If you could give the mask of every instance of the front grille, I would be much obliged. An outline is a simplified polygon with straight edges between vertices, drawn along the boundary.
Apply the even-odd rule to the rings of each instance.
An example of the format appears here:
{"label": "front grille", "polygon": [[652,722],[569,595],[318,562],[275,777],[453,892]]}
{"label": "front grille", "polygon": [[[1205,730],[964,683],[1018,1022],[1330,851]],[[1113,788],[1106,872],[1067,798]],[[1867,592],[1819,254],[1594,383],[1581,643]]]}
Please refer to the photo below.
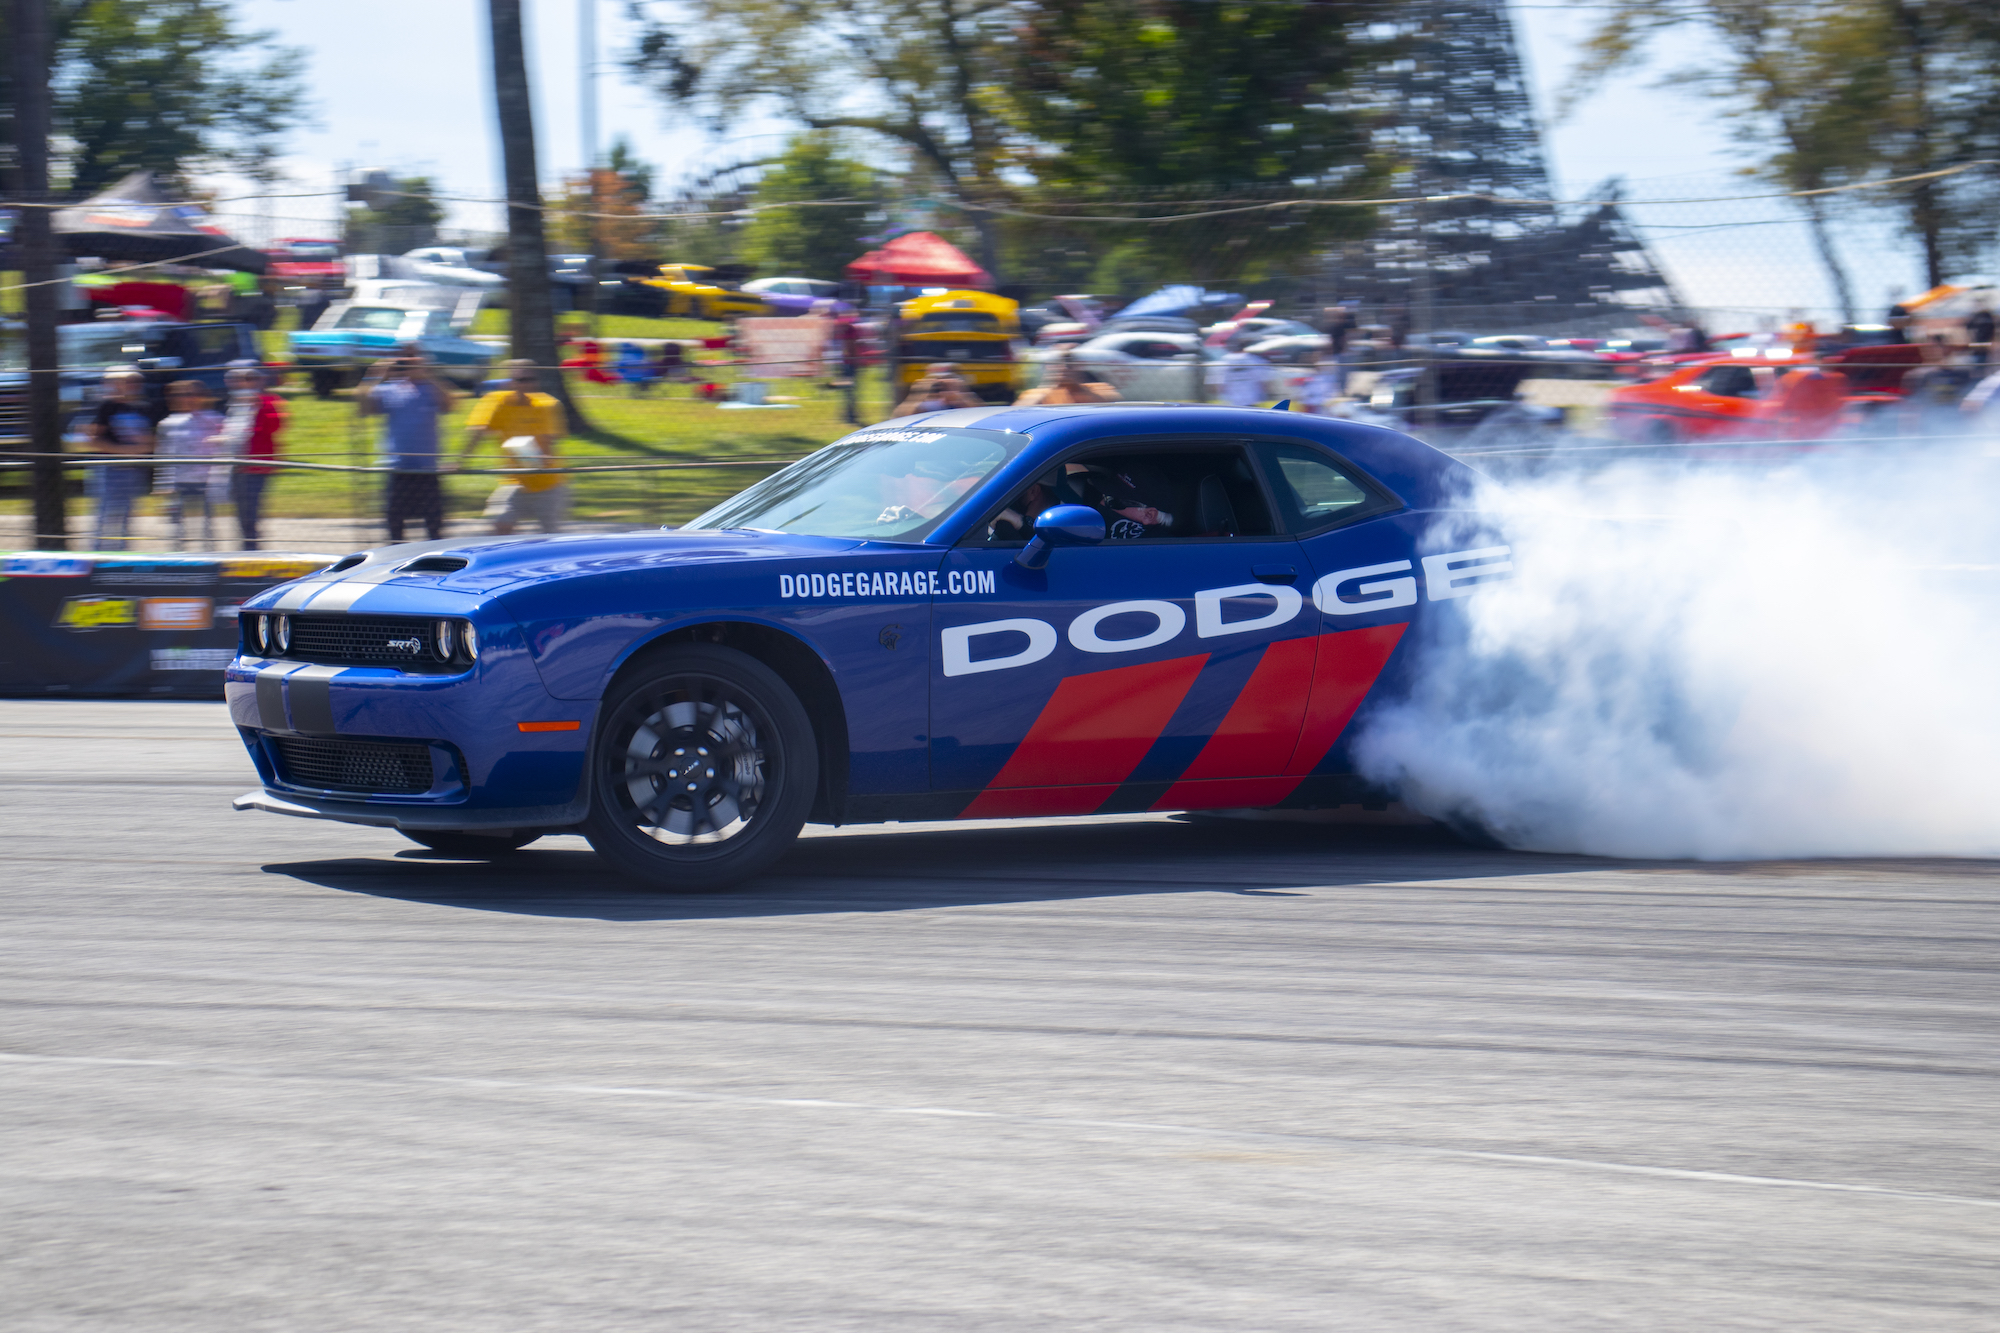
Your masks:
{"label": "front grille", "polygon": [[320,789],[404,795],[415,795],[428,791],[433,784],[431,748],[423,743],[394,743],[273,737],[284,781],[291,785]]}
{"label": "front grille", "polygon": [[[432,620],[373,616],[333,615],[324,616],[294,615],[291,619],[291,644],[285,658],[325,664],[394,666],[410,672],[436,672],[452,669],[449,663],[437,655]],[[418,647],[409,647],[413,639]]]}

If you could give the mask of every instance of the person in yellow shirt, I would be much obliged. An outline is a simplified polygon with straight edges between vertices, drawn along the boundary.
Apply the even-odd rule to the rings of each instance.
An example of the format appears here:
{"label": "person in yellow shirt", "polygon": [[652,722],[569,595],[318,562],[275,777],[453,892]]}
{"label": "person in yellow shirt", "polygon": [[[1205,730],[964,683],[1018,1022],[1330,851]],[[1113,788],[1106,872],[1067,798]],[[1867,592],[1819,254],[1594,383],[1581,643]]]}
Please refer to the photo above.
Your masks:
{"label": "person in yellow shirt", "polygon": [[557,443],[564,430],[564,414],[556,397],[534,390],[538,382],[533,361],[511,360],[505,363],[511,388],[487,394],[476,403],[467,419],[465,444],[452,467],[462,465],[489,436],[500,441],[504,466],[524,470],[506,479],[490,498],[483,515],[492,520],[495,535],[509,535],[524,520],[534,520],[544,532],[559,531],[567,506],[567,486],[560,473],[538,470],[557,460]]}

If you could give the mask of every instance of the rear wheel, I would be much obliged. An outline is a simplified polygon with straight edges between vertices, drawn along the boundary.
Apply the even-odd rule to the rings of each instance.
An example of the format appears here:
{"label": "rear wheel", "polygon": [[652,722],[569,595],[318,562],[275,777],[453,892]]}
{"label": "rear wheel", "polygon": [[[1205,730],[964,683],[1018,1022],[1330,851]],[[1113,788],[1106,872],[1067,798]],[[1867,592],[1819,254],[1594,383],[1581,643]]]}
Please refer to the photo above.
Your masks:
{"label": "rear wheel", "polygon": [[405,830],[398,830],[407,838],[442,854],[467,859],[483,859],[508,855],[537,840],[542,835],[537,831],[513,831],[489,834],[451,830]]}
{"label": "rear wheel", "polygon": [[620,871],[672,892],[717,889],[758,873],[776,862],[793,843],[809,811],[817,781],[817,751],[810,718],[796,696],[777,674],[747,654],[716,645],[689,645],[654,657],[607,697],[593,759],[591,811],[581,830],[599,853]]}

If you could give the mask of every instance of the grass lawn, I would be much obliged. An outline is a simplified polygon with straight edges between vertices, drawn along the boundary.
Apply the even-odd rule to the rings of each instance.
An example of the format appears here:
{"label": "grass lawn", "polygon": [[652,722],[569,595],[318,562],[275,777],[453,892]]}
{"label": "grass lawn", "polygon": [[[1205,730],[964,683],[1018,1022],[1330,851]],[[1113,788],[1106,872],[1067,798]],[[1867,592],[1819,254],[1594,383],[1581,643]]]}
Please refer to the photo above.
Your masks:
{"label": "grass lawn", "polygon": [[[561,447],[568,463],[703,463],[733,460],[772,460],[768,466],[687,467],[661,471],[588,474],[572,481],[572,512],[580,518],[648,523],[682,522],[788,462],[846,433],[840,396],[810,380],[774,384],[773,395],[795,397],[796,408],[732,410],[693,398],[685,385],[637,399],[617,389],[572,381],[579,405],[595,426],[624,440],[622,445],[567,439]],[[325,402],[297,389],[284,394],[291,417],[282,445],[286,456],[301,461],[360,465],[372,459],[380,421],[358,419],[348,392]],[[294,472],[275,480],[266,507],[275,515],[301,517],[359,516],[378,506],[381,477],[356,474]],[[490,476],[458,475],[446,480],[447,510],[452,515],[477,515],[497,481]],[[863,420],[884,417],[881,376],[864,376]],[[449,448],[458,449],[471,400],[463,398],[446,425]],[[479,461],[489,467],[498,461],[490,449]]]}
{"label": "grass lawn", "polygon": [[[580,520],[681,523],[774,470],[847,432],[840,395],[814,379],[772,381],[771,397],[795,404],[789,408],[733,410],[693,398],[687,384],[634,399],[622,386],[592,385],[573,375],[570,389],[593,426],[608,437],[603,443],[570,438],[561,445],[566,463],[706,463],[744,460],[743,465],[678,467],[671,470],[588,474],[572,479],[572,513]],[[279,388],[290,419],[280,444],[283,456],[299,461],[364,466],[374,461],[381,421],[358,419],[349,390],[323,401],[297,381]],[[277,475],[266,497],[266,512],[273,517],[361,517],[379,512],[384,478],[378,474],[300,472]],[[600,337],[715,337],[723,326],[704,321],[601,316]],[[497,482],[493,476],[455,475],[445,481],[447,512],[454,516],[477,516]],[[860,416],[868,423],[887,417],[887,385],[882,371],[871,369],[863,374]],[[277,328],[261,335],[267,360],[285,361],[293,312],[284,310]],[[446,425],[448,450],[458,451],[471,399],[462,396]],[[474,331],[504,336],[508,311],[493,308],[479,313]],[[0,497],[0,513],[28,512],[25,489],[10,489]],[[734,377],[728,365],[710,364],[701,378],[727,383]],[[477,462],[492,467],[499,459],[490,449]],[[718,354],[697,353],[696,366]],[[88,505],[78,500],[71,513],[83,513]],[[141,501],[145,513],[159,501]]]}

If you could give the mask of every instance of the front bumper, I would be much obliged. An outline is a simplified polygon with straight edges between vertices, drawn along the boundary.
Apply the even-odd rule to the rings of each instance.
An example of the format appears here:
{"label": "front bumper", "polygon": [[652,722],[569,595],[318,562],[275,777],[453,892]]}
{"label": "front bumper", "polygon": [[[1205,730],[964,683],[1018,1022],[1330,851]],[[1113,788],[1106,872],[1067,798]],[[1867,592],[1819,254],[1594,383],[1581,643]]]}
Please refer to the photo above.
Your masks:
{"label": "front bumper", "polygon": [[[423,674],[386,667],[317,665],[245,654],[225,671],[225,699],[265,790],[236,801],[236,808],[404,828],[550,828],[578,823],[587,815],[586,758],[595,724],[596,702],[554,699],[544,686],[517,625],[474,611],[482,626],[479,661],[454,674]],[[419,775],[399,789],[361,790],[355,785],[313,785],[312,774],[331,784],[376,770],[369,762],[344,768],[340,754],[392,746],[407,754],[419,745],[429,751],[431,780],[426,788]],[[294,770],[292,758],[313,750],[332,761]],[[542,730],[553,722],[572,726],[567,730]]]}
{"label": "front bumper", "polygon": [[442,831],[476,829],[495,832],[564,828],[580,822],[587,814],[587,800],[582,795],[567,805],[542,807],[487,810],[470,810],[463,807],[395,807],[352,798],[314,797],[263,790],[248,792],[232,801],[233,810],[255,811],[397,829]]}

